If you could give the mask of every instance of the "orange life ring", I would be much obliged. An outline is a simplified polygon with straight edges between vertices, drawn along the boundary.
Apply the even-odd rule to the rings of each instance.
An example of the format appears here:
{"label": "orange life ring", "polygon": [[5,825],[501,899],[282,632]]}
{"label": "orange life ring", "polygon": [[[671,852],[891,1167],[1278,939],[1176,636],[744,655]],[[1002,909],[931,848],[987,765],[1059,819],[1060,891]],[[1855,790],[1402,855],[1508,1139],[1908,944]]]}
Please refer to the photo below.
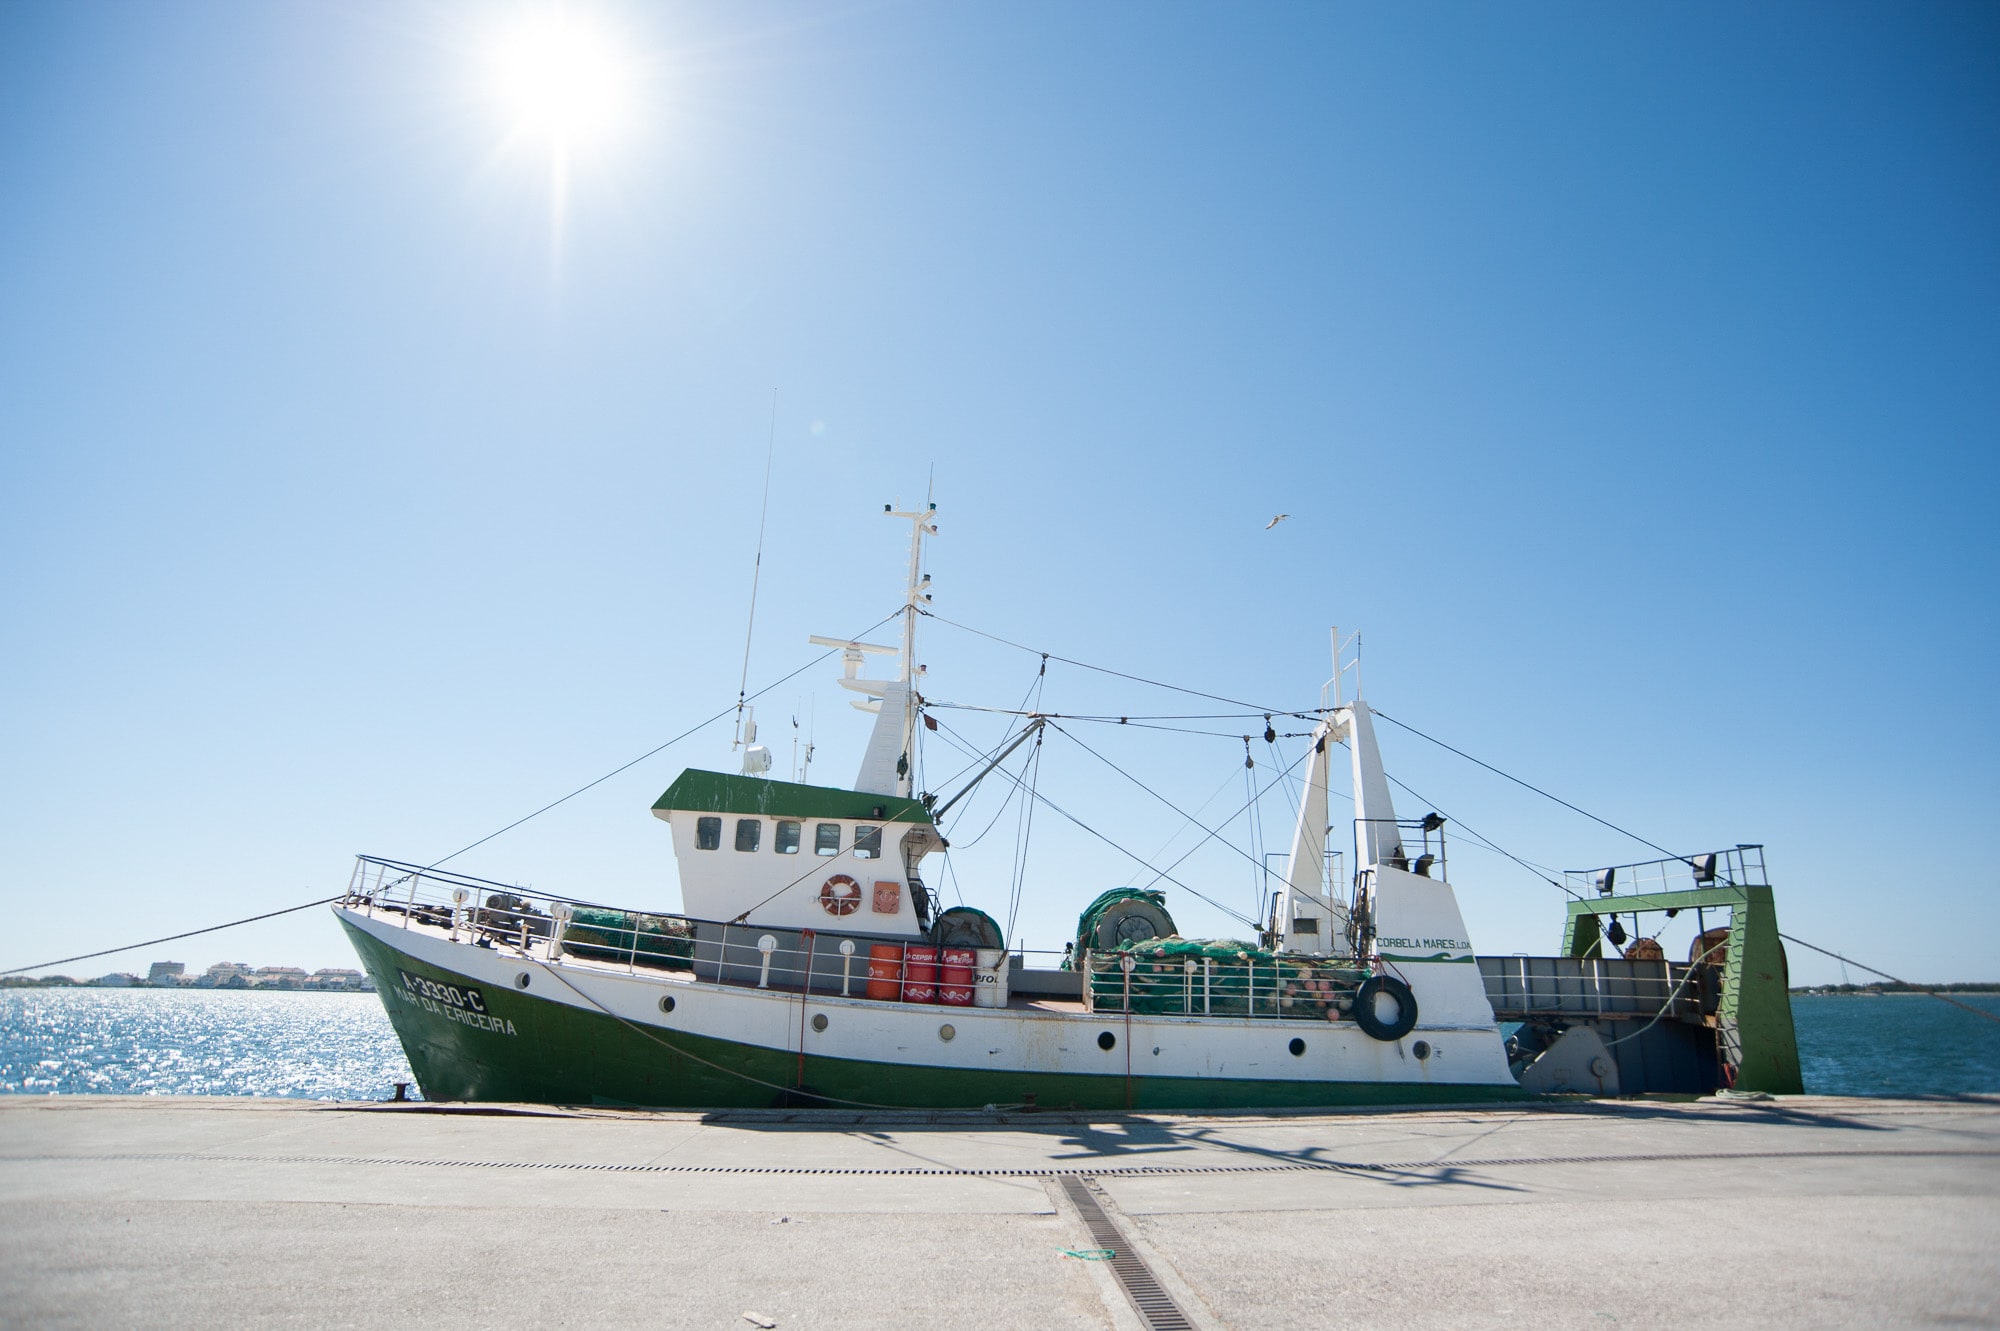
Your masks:
{"label": "orange life ring", "polygon": [[857,910],[862,900],[862,889],[856,880],[844,874],[836,874],[828,879],[819,890],[818,898],[820,906],[828,913],[835,916],[846,916]]}

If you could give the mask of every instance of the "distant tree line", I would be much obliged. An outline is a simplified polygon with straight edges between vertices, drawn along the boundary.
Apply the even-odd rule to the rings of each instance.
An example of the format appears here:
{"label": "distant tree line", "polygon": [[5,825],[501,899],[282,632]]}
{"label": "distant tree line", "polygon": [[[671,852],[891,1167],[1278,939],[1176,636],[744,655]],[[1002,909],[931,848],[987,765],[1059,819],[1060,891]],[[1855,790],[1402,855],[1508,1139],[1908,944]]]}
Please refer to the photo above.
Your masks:
{"label": "distant tree line", "polygon": [[1899,982],[1883,982],[1870,984],[1849,984],[1794,987],[1789,992],[1796,994],[1982,993],[2000,993],[2000,982],[1961,982],[1935,985],[1907,984]]}

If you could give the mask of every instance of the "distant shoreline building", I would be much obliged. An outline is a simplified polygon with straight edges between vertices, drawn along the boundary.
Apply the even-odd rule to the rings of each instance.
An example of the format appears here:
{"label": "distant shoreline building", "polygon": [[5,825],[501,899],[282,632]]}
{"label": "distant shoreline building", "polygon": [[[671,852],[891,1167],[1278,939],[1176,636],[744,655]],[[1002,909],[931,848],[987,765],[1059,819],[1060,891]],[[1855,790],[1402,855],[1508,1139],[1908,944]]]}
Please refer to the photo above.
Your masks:
{"label": "distant shoreline building", "polygon": [[374,982],[363,972],[352,968],[321,968],[310,973],[301,967],[283,966],[256,967],[242,962],[217,962],[199,975],[188,975],[185,963],[177,961],[153,961],[144,977],[128,972],[111,972],[92,978],[77,979],[66,975],[0,977],[0,988],[61,987],[268,990],[300,992],[376,993]]}

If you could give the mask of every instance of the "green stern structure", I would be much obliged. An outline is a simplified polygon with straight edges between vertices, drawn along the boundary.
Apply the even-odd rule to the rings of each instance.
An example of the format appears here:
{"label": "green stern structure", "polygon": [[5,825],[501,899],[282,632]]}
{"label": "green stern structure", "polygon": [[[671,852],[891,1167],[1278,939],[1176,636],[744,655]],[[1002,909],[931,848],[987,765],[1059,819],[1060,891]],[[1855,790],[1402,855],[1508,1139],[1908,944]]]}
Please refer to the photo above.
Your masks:
{"label": "green stern structure", "polygon": [[[1728,912],[1727,925],[1701,931],[1702,938],[1726,932],[1726,940],[1708,945],[1724,949],[1715,1019],[1723,1062],[1733,1073],[1735,1090],[1801,1095],[1803,1086],[1788,988],[1788,968],[1779,932],[1772,886],[1764,880],[1762,847],[1744,845],[1727,852],[1568,875],[1596,893],[1569,902],[1562,947],[1565,956],[1583,958],[1605,955],[1603,915],[1663,912]],[[1671,873],[1691,871],[1699,886],[1680,888],[1667,886]]]}

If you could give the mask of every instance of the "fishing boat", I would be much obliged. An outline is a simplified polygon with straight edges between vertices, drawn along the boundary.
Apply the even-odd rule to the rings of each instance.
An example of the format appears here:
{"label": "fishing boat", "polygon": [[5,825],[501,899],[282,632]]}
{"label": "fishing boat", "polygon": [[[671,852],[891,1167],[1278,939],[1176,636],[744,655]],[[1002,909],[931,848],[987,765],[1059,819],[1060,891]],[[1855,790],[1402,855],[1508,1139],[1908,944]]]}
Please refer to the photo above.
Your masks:
{"label": "fishing boat", "polygon": [[[680,877],[680,908],[542,892],[413,863],[360,855],[335,913],[376,985],[425,1099],[689,1108],[1198,1110],[1506,1101],[1532,1094],[1797,1090],[1798,1073],[1770,891],[1759,846],[1575,873],[1561,956],[1478,956],[1447,873],[1445,818],[1398,816],[1367,701],[1346,693],[1340,634],[1318,708],[1296,714],[1306,742],[1293,835],[1255,940],[1183,938],[1166,889],[1124,886],[1082,902],[1076,936],[1060,956],[1028,953],[979,908],[941,905],[925,874],[950,849],[942,821],[968,789],[993,775],[1053,719],[1029,710],[955,791],[916,790],[919,744],[937,725],[913,664],[918,621],[931,611],[922,553],[936,519],[934,506],[894,514],[911,528],[900,647],[819,637],[874,720],[857,777],[845,788],[774,779],[772,753],[745,730],[740,771],[684,770],[651,808],[668,829]],[[1683,965],[1644,949],[1621,955],[1621,915],[1699,913],[1699,950]],[[1334,762],[1350,767],[1352,819],[1330,817]],[[869,657],[894,659],[888,678],[867,677]]]}

